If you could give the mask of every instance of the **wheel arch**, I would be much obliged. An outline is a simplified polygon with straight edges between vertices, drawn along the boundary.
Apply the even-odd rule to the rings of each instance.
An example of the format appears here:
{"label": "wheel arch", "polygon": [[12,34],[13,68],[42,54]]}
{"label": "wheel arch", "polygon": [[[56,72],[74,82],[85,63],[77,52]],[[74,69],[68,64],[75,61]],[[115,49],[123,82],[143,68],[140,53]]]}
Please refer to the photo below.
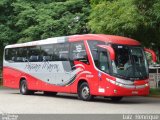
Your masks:
{"label": "wheel arch", "polygon": [[[84,79],[82,79],[78,81],[77,91],[78,95],[78,99],[86,101],[91,101],[89,100],[93,99],[94,96],[92,94],[90,90],[91,90],[90,85],[88,81]],[[86,93],[81,91],[83,91],[83,89],[85,89],[84,85],[85,85],[87,84],[88,88],[89,86],[89,91],[87,97],[84,97],[83,93]],[[84,84],[84,83],[85,83],[86,84]],[[82,87],[82,85],[83,85],[83,86]]]}
{"label": "wheel arch", "polygon": [[79,89],[79,88],[82,83],[86,82],[88,85],[89,87],[88,81],[85,79],[81,79],[78,81],[77,88],[77,93]]}
{"label": "wheel arch", "polygon": [[27,80],[26,77],[21,77],[19,81],[19,87],[20,89],[20,85],[23,80]]}

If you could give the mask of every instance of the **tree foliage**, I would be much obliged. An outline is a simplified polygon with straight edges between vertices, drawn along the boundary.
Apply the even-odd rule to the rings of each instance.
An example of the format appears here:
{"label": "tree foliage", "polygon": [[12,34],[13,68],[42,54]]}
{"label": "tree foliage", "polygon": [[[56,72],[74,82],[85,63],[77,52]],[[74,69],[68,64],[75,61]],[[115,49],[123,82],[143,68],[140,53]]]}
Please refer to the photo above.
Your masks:
{"label": "tree foliage", "polygon": [[149,46],[152,44],[156,44],[156,45],[160,44],[160,26],[159,28],[160,22],[160,11],[159,13],[160,7],[160,0],[148,1],[150,0],[98,0],[100,1],[95,0],[91,0],[91,4],[92,8],[90,16],[89,25],[91,29],[94,33],[98,33],[113,34],[125,36],[134,38],[142,42],[144,45]]}
{"label": "tree foliage", "polygon": [[11,5],[11,2],[12,4],[13,0],[1,0],[0,3],[0,41],[1,47],[7,44],[8,43],[14,43],[17,37],[17,33],[14,25],[15,24],[13,19],[14,15],[13,8]]}
{"label": "tree foliage", "polygon": [[[2,61],[3,53],[3,48],[6,44],[10,43],[14,43],[17,37],[17,33],[15,29],[14,28],[14,23],[13,16],[14,18],[13,6],[12,8],[11,3],[14,1],[12,0],[1,0],[0,3],[0,61],[1,61]],[[0,63],[1,66],[1,62]]]}
{"label": "tree foliage", "polygon": [[52,1],[38,1],[38,5],[36,1],[19,1],[13,4],[16,12],[17,10],[16,23],[16,27],[18,27],[20,37],[19,42],[39,39],[43,39],[49,37],[61,36],[73,34],[86,33],[88,32],[86,28],[87,17],[89,14],[89,10],[87,4],[82,0],[75,0],[77,1],[71,0],[58,0],[54,2]]}
{"label": "tree foliage", "polygon": [[[160,0],[89,0],[33,0],[0,0],[0,43],[2,46],[18,42],[24,42],[58,36],[62,36],[74,34],[81,34],[90,32],[90,28],[93,33],[98,33],[113,34],[125,36],[134,38],[142,42],[146,46],[150,46],[152,41],[152,45],[160,46]],[[89,15],[89,21],[87,20]],[[89,9],[91,5],[91,10]]]}
{"label": "tree foliage", "polygon": [[35,40],[42,39],[50,37],[61,36],[73,34],[88,33],[88,32],[86,25],[87,21],[88,23],[89,8],[87,2],[83,0],[35,0],[37,1],[29,0],[1,0],[0,5],[0,23],[1,21],[0,28],[0,42],[4,44],[10,43],[21,42],[25,42]]}

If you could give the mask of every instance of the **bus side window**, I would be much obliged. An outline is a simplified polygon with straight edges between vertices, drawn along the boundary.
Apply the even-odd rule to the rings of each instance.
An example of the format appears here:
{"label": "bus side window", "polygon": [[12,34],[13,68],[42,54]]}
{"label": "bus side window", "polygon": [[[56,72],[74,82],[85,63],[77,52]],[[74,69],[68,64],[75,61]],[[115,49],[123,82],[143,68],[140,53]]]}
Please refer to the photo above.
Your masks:
{"label": "bus side window", "polygon": [[16,62],[27,62],[27,48],[17,48],[17,55]]}
{"label": "bus side window", "polygon": [[53,45],[52,44],[50,45],[45,45],[41,46],[41,57],[42,61],[53,61],[54,60],[53,55]]}
{"label": "bus side window", "polygon": [[29,50],[28,57],[29,62],[38,62],[42,61],[42,59],[40,53],[40,47],[34,46],[33,47],[29,47],[28,50]]}
{"label": "bus side window", "polygon": [[55,43],[56,47],[54,50],[54,56],[56,61],[68,61],[69,59],[68,55],[69,57],[69,43],[58,43],[60,44],[56,44]]}
{"label": "bus side window", "polygon": [[107,51],[102,51],[104,50],[100,51],[99,56],[99,67],[98,68],[103,71],[107,73],[109,73],[109,63]]}
{"label": "bus side window", "polygon": [[105,45],[105,42],[96,40],[88,40],[88,44],[93,58],[95,64],[98,69],[99,65],[99,61],[98,50],[98,46],[96,45]]}
{"label": "bus side window", "polygon": [[11,62],[16,62],[17,54],[17,49],[15,48],[8,48],[10,49],[6,49],[5,52],[5,60]]}
{"label": "bus side window", "polygon": [[10,49],[5,49],[5,59],[6,61],[10,61],[11,60]]}
{"label": "bus side window", "polygon": [[79,61],[83,62],[87,64],[89,64],[88,58],[85,47],[83,42],[75,42],[71,43],[70,55],[70,59],[73,61]]}

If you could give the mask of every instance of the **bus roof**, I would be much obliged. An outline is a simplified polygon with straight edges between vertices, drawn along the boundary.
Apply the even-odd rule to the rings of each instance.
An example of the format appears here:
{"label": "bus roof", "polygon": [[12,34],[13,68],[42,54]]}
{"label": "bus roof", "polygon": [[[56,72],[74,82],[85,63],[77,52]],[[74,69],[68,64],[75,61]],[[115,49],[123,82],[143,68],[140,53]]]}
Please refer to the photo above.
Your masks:
{"label": "bus roof", "polygon": [[116,44],[131,45],[141,45],[140,42],[137,41],[133,39],[125,37],[112,35],[98,34],[87,34],[85,35],[77,35],[69,36],[70,39],[68,40],[72,41],[87,40],[99,40],[104,41],[110,43]]}
{"label": "bus roof", "polygon": [[97,40],[104,41],[110,43],[116,44],[131,45],[140,45],[140,42],[137,41],[133,39],[125,37],[112,35],[98,34],[86,34],[82,35],[77,35],[67,36],[59,37],[49,38],[42,40],[35,41],[23,43],[15,44],[11,45],[7,45],[5,48],[23,47],[28,46],[34,46],[39,45],[50,44],[59,43],[63,43],[67,41],[71,42],[83,40]]}

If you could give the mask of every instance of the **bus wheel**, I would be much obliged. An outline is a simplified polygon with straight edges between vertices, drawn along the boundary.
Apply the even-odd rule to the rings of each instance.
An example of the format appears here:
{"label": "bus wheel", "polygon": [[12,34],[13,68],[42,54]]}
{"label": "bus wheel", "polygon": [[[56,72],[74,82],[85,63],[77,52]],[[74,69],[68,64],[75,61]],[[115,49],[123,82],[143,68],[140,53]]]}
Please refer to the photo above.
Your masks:
{"label": "bus wheel", "polygon": [[20,83],[20,93],[23,95],[35,94],[33,93],[35,92],[28,90],[28,88],[26,80],[22,80]]}
{"label": "bus wheel", "polygon": [[54,96],[58,93],[56,92],[52,92],[44,91],[44,95],[53,96]]}
{"label": "bus wheel", "polygon": [[122,101],[120,100],[124,97],[111,97],[109,98],[113,101],[111,102],[117,102]]}
{"label": "bus wheel", "polygon": [[93,97],[94,96],[90,95],[90,90],[88,84],[85,82],[83,82],[78,89],[78,98],[82,100],[87,101],[91,100]]}

